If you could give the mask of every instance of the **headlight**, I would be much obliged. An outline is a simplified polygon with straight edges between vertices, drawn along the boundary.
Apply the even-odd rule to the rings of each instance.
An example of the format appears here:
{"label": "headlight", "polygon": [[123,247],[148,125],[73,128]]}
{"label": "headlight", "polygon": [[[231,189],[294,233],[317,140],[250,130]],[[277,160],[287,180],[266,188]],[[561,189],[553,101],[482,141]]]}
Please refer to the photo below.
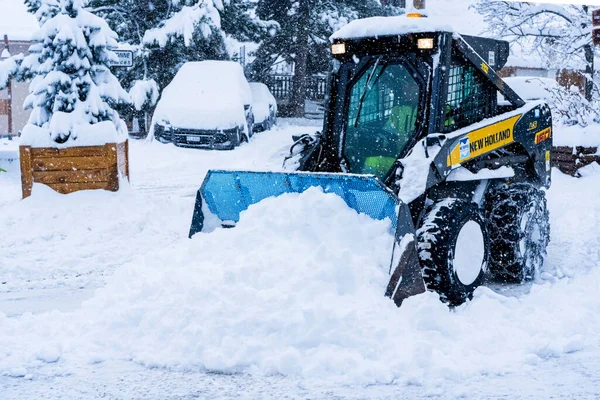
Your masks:
{"label": "headlight", "polygon": [[346,47],[345,43],[337,43],[339,44],[334,44],[331,46],[331,50],[332,54],[337,55],[345,54],[346,52]]}
{"label": "headlight", "polygon": [[433,49],[434,45],[434,39],[432,38],[419,38],[418,41],[418,48],[421,49]]}

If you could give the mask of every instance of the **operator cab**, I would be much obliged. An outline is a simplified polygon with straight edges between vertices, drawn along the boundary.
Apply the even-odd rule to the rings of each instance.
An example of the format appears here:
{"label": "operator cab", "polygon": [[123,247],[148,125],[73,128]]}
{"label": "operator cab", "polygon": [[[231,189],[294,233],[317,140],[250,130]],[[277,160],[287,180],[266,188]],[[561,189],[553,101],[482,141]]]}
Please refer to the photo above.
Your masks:
{"label": "operator cab", "polygon": [[415,135],[423,90],[423,80],[417,78],[418,72],[410,63],[403,59],[387,60],[377,57],[360,72],[349,88],[348,117],[346,123],[343,150],[348,172],[360,174],[372,174],[383,180],[405,147]]}
{"label": "operator cab", "polygon": [[[513,91],[498,80],[498,88],[492,79],[492,71],[501,69],[508,57],[508,42],[464,36],[457,40],[451,32],[437,31],[360,38],[339,36],[333,39],[332,51],[334,59],[329,110],[325,125],[332,148],[338,148],[339,164],[343,172],[374,175],[388,185],[393,181],[398,160],[404,157],[417,141],[432,133],[448,133],[506,111],[498,108],[496,99],[499,88]],[[471,52],[489,55],[489,59],[468,60],[459,46],[470,46]],[[482,69],[477,68],[475,62],[481,63]],[[523,105],[516,101],[514,107]],[[484,70],[491,71],[487,77]]]}

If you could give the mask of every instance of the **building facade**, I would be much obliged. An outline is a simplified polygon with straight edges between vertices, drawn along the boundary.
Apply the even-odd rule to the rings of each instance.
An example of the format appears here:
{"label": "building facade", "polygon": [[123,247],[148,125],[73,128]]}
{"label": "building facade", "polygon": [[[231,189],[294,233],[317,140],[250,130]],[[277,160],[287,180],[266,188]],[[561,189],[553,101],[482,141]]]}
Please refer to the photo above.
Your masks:
{"label": "building facade", "polygon": [[[12,93],[12,100],[8,98],[8,89],[0,90],[0,138],[9,135],[18,136],[29,119],[30,110],[24,110],[23,104],[28,94],[29,86],[27,82],[18,82],[13,80],[11,83]],[[31,42],[27,41],[11,41],[9,37],[9,53],[12,55],[20,54],[27,55]],[[6,56],[5,46],[2,42],[0,45],[0,54],[4,53]],[[12,118],[9,118],[8,111],[12,112]],[[9,127],[9,119],[12,119],[12,123]]]}

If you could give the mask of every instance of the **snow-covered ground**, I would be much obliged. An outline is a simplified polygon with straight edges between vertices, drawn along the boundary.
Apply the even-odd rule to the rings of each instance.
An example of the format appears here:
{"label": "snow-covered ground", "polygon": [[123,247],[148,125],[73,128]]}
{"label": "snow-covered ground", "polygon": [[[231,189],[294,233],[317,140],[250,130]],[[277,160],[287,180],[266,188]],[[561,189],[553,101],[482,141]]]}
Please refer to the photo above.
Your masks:
{"label": "snow-covered ground", "polygon": [[554,184],[548,194],[553,234],[543,280],[522,288],[496,286],[478,289],[474,301],[451,311],[431,293],[409,299],[399,310],[383,294],[389,260],[386,253],[390,240],[386,223],[371,220],[348,209],[338,197],[314,191],[265,201],[248,210],[236,228],[187,238],[196,193],[208,168],[278,170],[291,142],[291,136],[320,129],[314,122],[284,120],[273,130],[256,135],[250,143],[230,152],[201,151],[145,142],[131,143],[131,186],[118,193],[90,192],[62,196],[36,185],[33,196],[21,202],[18,164],[1,161],[0,200],[0,399],[79,398],[199,399],[212,398],[350,398],[499,398],[522,399],[557,398],[591,399],[600,397],[600,228],[600,167],[590,166],[578,180],[553,171]]}

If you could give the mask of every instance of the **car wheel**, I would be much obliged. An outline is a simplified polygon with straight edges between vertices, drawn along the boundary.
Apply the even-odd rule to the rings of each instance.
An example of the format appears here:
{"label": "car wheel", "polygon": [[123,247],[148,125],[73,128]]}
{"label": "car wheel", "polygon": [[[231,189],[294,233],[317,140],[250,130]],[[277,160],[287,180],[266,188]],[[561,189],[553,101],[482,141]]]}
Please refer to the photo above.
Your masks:
{"label": "car wheel", "polygon": [[170,140],[159,135],[160,136],[155,136],[156,140],[164,144],[171,143],[171,140]]}

